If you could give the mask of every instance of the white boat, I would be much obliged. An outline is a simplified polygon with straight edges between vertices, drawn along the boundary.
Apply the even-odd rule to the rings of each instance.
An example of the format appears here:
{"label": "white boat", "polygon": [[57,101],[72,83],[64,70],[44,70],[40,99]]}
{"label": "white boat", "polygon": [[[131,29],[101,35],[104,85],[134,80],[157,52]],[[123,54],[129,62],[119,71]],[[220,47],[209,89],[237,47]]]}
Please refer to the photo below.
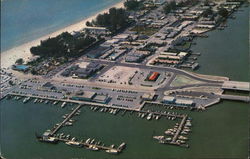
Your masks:
{"label": "white boat", "polygon": [[109,149],[105,151],[108,153],[117,154],[118,152],[118,150],[114,149]]}
{"label": "white boat", "polygon": [[74,124],[70,122],[66,122],[65,125],[70,126],[72,126]]}
{"label": "white boat", "polygon": [[36,98],[34,101],[34,103],[37,103],[38,99]]}
{"label": "white boat", "polygon": [[147,115],[147,120],[151,120],[153,113],[149,113],[148,117]]}
{"label": "white boat", "polygon": [[142,113],[141,118],[144,118],[146,114],[144,113]]}
{"label": "white boat", "polygon": [[98,147],[96,147],[95,145],[91,145],[86,148],[94,151],[98,151],[99,150]]}
{"label": "white boat", "polygon": [[158,140],[162,140],[166,137],[162,136],[153,136],[154,139]]}
{"label": "white boat", "polygon": [[26,97],[23,101],[23,103],[27,103],[30,99],[30,97]]}
{"label": "white boat", "polygon": [[66,102],[63,102],[61,106],[61,108],[64,108],[66,106]]}
{"label": "white boat", "polygon": [[55,101],[54,100],[53,105],[55,105],[59,102],[57,101]]}
{"label": "white boat", "polygon": [[95,140],[96,139],[92,139],[90,142],[90,144],[93,144]]}
{"label": "white boat", "polygon": [[89,144],[91,139],[92,138],[88,138],[85,142],[85,143]]}
{"label": "white boat", "polygon": [[157,120],[161,117],[157,115],[155,118]]}
{"label": "white boat", "polygon": [[76,146],[80,146],[81,148],[82,144],[80,142],[70,141],[66,142],[65,143],[65,144],[70,145]]}
{"label": "white boat", "polygon": [[120,150],[124,149],[126,145],[126,143],[124,142],[117,148]]}
{"label": "white boat", "polygon": [[187,140],[188,138],[184,136],[179,136],[178,139],[183,140]]}

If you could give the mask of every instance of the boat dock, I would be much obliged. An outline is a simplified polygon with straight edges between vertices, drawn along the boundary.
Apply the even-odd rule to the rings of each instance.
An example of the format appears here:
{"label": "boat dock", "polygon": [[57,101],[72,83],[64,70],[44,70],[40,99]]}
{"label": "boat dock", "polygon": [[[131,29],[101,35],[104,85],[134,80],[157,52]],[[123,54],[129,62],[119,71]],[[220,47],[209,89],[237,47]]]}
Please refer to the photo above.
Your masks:
{"label": "boat dock", "polygon": [[88,149],[96,151],[99,150],[105,150],[106,152],[115,154],[119,153],[124,149],[125,145],[125,143],[123,143],[119,146],[116,148],[115,148],[112,146],[105,146],[104,144],[100,145],[95,143],[93,144],[81,141],[73,141],[68,139],[64,139],[55,137],[56,140],[59,141],[63,142],[68,145],[81,147],[83,146]]}
{"label": "boat dock", "polygon": [[78,105],[64,120],[54,129],[52,130],[50,134],[53,135],[68,121],[82,106],[83,105]]}
{"label": "boat dock", "polygon": [[148,114],[152,113],[152,115],[156,115],[168,117],[182,118],[184,116],[181,114],[175,114],[160,112],[155,112],[149,111],[141,110],[137,112],[142,113]]}
{"label": "boat dock", "polygon": [[172,139],[171,143],[176,143],[176,141],[179,135],[183,128],[187,118],[187,115],[184,115],[182,120],[181,123],[180,123],[178,128],[173,138]]}
{"label": "boat dock", "polygon": [[173,145],[180,146],[188,148],[190,146],[183,140],[188,140],[188,137],[182,136],[183,135],[187,135],[189,131],[190,132],[192,131],[189,128],[190,125],[191,127],[191,122],[187,120],[188,116],[187,115],[183,115],[180,123],[176,123],[176,124],[173,129],[168,129],[163,133],[168,136],[169,137],[167,137],[163,136],[153,136],[154,139],[157,139],[160,144],[168,144]]}

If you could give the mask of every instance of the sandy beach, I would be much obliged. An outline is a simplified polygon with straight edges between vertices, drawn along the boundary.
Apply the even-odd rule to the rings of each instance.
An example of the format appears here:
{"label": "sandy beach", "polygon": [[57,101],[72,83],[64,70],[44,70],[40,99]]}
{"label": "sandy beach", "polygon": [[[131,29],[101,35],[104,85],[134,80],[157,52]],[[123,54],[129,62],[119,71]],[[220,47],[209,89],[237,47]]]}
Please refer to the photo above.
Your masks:
{"label": "sandy beach", "polygon": [[50,37],[54,37],[62,33],[63,32],[69,32],[78,31],[86,27],[85,23],[88,21],[91,21],[96,18],[98,14],[102,14],[106,12],[108,12],[109,8],[115,7],[118,8],[124,7],[123,3],[124,1],[121,2],[117,3],[95,14],[76,23],[68,26],[62,29],[60,29],[54,32],[41,37],[37,39],[26,43],[19,46],[13,48],[1,53],[1,68],[8,68],[15,63],[15,61],[19,58],[23,58],[25,61],[30,59],[28,58],[32,57],[32,54],[30,53],[30,49],[32,46],[36,46],[39,45],[41,40],[44,40],[49,38]]}

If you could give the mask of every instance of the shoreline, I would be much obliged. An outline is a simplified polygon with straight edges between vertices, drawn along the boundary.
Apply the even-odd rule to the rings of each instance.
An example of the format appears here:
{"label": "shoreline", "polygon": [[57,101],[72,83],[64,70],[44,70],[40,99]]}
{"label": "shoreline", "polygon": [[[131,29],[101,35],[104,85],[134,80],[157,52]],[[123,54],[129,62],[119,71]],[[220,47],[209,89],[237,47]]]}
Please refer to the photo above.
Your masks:
{"label": "shoreline", "polygon": [[97,15],[102,14],[106,12],[108,12],[109,9],[113,7],[120,8],[124,8],[124,0],[121,0],[123,1],[117,3],[102,10],[94,14],[75,23],[67,26],[56,31],[48,34],[44,36],[40,37],[36,39],[20,45],[12,48],[1,53],[1,68],[7,68],[11,67],[14,64],[17,59],[22,58],[26,61],[29,60],[30,57],[32,57],[32,54],[30,53],[30,49],[32,46],[36,46],[39,45],[41,40],[44,40],[49,38],[50,37],[54,37],[62,33],[67,31],[69,32],[78,31],[86,27],[85,23],[88,21],[90,21],[94,20],[97,16]]}

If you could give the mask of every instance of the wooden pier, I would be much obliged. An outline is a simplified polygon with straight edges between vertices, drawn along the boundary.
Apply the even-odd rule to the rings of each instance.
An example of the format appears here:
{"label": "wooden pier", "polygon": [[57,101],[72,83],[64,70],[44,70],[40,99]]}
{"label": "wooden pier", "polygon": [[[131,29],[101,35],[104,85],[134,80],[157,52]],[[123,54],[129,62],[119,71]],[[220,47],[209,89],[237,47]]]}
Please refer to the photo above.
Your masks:
{"label": "wooden pier", "polygon": [[176,141],[179,135],[183,128],[187,118],[187,115],[184,115],[182,120],[174,136],[175,137],[173,137],[171,142],[174,143],[176,143]]}
{"label": "wooden pier", "polygon": [[50,134],[53,135],[68,121],[82,106],[83,105],[79,105],[64,119]]}
{"label": "wooden pier", "polygon": [[[119,147],[115,148],[114,148],[110,146],[109,147],[104,145],[92,144],[86,142],[80,141],[74,141],[67,139],[66,139],[55,137],[56,140],[63,142],[66,144],[71,142],[74,144],[67,144],[71,146],[76,146],[80,147],[83,146],[88,149],[93,150],[107,150],[111,152],[109,153],[113,153],[115,154],[120,153],[123,149],[125,147],[120,147],[121,145]],[[125,142],[124,145],[125,146]]]}

